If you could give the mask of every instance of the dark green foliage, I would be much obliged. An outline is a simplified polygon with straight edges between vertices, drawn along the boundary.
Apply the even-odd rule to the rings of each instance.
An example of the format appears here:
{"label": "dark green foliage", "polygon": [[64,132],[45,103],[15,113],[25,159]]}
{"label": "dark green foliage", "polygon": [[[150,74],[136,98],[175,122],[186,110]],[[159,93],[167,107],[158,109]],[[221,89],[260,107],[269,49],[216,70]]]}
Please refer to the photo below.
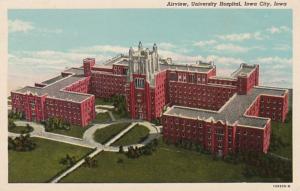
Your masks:
{"label": "dark green foliage", "polygon": [[17,120],[23,120],[24,118],[24,114],[21,112],[13,112],[13,111],[8,114],[8,119]]}
{"label": "dark green foliage", "polygon": [[92,168],[96,168],[97,166],[97,160],[94,158],[92,158],[88,156],[85,158],[85,161],[83,165],[85,167]]}
{"label": "dark green foliage", "polygon": [[124,150],[122,145],[120,146],[119,147],[119,153],[124,153]]}
{"label": "dark green foliage", "polygon": [[[202,147],[203,146],[199,144],[187,139],[182,139],[175,142],[174,146],[175,145],[177,147],[187,149],[193,151],[194,151],[205,154],[209,154],[210,152],[206,150]],[[169,144],[169,140],[165,140],[166,144]]]}
{"label": "dark green foliage", "polygon": [[70,124],[67,122],[66,122],[62,119],[54,117],[52,117],[50,118],[44,122],[43,123],[45,126],[45,130],[49,132],[50,132],[56,129],[63,130],[70,130]]}
{"label": "dark green foliage", "polygon": [[114,107],[115,107],[114,112],[115,112],[121,117],[128,117],[129,115],[127,111],[127,109],[126,100],[124,95],[115,95],[109,98],[106,98],[108,102],[112,102]]}
{"label": "dark green foliage", "polygon": [[155,150],[156,152],[156,150],[158,146],[158,141],[157,139],[153,139],[153,140],[149,142],[149,143],[144,146],[138,148],[136,147],[131,147],[133,146],[128,147],[128,151],[126,153],[127,157],[130,158],[138,158],[143,155],[151,155]]}
{"label": "dark green foliage", "polygon": [[26,128],[25,133],[29,133],[29,132],[33,131],[33,127],[28,124],[26,124]]}
{"label": "dark green foliage", "polygon": [[159,118],[155,118],[157,119],[154,119],[150,122],[152,123],[156,125],[156,126],[160,126],[161,124],[161,122]]}
{"label": "dark green foliage", "polygon": [[70,156],[68,155],[70,154],[66,154],[66,157],[65,157],[60,160],[60,164],[67,166],[71,166],[75,164],[76,163],[76,159],[73,155],[72,157]]}
{"label": "dark green foliage", "polygon": [[8,121],[8,127],[9,129],[13,129],[16,128],[16,124],[15,124],[13,119],[9,118]]}
{"label": "dark green foliage", "polygon": [[23,134],[18,137],[13,138],[9,137],[8,140],[8,148],[9,150],[22,151],[30,151],[35,149],[36,147],[36,145],[32,140],[29,134],[23,135]]}

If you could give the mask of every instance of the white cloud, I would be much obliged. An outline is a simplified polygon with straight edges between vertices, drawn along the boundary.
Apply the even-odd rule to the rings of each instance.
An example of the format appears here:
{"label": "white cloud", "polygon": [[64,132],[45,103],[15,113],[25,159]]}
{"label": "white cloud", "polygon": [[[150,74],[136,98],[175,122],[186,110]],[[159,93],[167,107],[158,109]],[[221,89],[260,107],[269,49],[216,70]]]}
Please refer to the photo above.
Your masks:
{"label": "white cloud", "polygon": [[172,49],[177,47],[174,45],[174,44],[166,42],[162,42],[157,44],[158,48],[163,49]]}
{"label": "white cloud", "polygon": [[285,32],[289,32],[291,29],[289,27],[285,26],[281,26],[277,27],[273,26],[271,27],[266,29],[269,33],[273,34],[277,34]]}
{"label": "white cloud", "polygon": [[269,36],[267,33],[273,34],[287,32],[291,31],[291,29],[289,27],[285,26],[281,26],[277,27],[273,26],[269,28],[268,28],[263,31],[250,32],[246,33],[236,33],[224,35],[217,35],[217,39],[218,38],[225,41],[239,41],[239,42],[247,40],[262,40],[270,37]]}
{"label": "white cloud", "polygon": [[252,32],[252,37],[253,35],[254,39],[258,40],[262,40],[268,37],[268,36],[261,34],[261,32],[254,32],[253,34]]}
{"label": "white cloud", "polygon": [[241,52],[241,53],[249,51],[250,48],[243,47],[238,45],[230,44],[219,44],[215,46],[214,49],[219,51],[234,52]]}
{"label": "white cloud", "polygon": [[187,64],[195,63],[200,60],[205,62],[209,62],[212,61],[218,65],[225,65],[227,66],[238,65],[244,62],[242,59],[238,58],[231,57],[227,57],[215,55],[202,56],[200,55],[195,56],[191,56],[183,54],[170,51],[160,51],[160,55],[165,58],[168,57],[172,58],[173,62],[177,63],[178,64]]}
{"label": "white cloud", "polygon": [[32,22],[25,21],[18,19],[14,19],[16,20],[8,20],[8,31],[12,33],[15,32],[24,32],[33,31],[39,33],[44,33],[49,34],[47,33],[59,34],[63,32],[63,30],[61,29],[56,28],[56,29],[43,28],[39,28],[35,26],[34,25]]}
{"label": "white cloud", "polygon": [[[39,51],[22,51],[10,53],[8,58],[9,76],[9,90],[14,89],[21,86],[28,85],[41,81],[58,74],[67,67],[77,67],[82,65],[82,60],[87,57],[95,57],[97,63],[101,63],[115,55],[122,53],[127,54],[128,50],[128,47],[109,45],[96,45],[98,46],[84,47],[70,50],[66,52],[49,50]],[[214,61],[217,67],[218,74],[225,75],[231,74],[241,63],[245,63],[244,59],[233,57],[229,57],[212,54],[207,56],[199,55],[188,55],[175,48],[174,50],[159,50],[159,54],[164,58],[171,57],[175,63],[182,64],[190,64],[200,60],[205,62]],[[260,64],[261,72],[265,75],[261,75],[263,85],[271,85],[274,80],[277,81],[282,78],[281,82],[282,86],[284,83],[290,85],[291,81],[292,59],[275,56],[276,57],[260,57],[252,60],[248,63]],[[253,49],[258,49],[262,47],[243,47],[232,44],[220,44],[215,46],[220,51],[231,51],[244,52]],[[285,76],[287,80],[283,81]]]}
{"label": "white cloud", "polygon": [[222,35],[218,35],[218,39],[219,38],[223,40],[236,41],[242,41],[246,40],[251,39],[252,35],[249,33],[239,33],[241,34],[236,34]]}
{"label": "white cloud", "polygon": [[206,41],[199,41],[194,43],[194,46],[200,47],[200,48],[211,45],[215,44],[218,42],[215,40],[210,40]]}
{"label": "white cloud", "polygon": [[244,62],[245,62],[245,61],[239,58],[229,57],[225,57],[213,55],[209,55],[208,57],[207,55],[207,60],[211,60],[215,62],[216,64],[227,65],[227,66],[232,65],[238,65]]}
{"label": "white cloud", "polygon": [[48,50],[43,51],[21,51],[10,53],[8,56],[8,65],[9,81],[8,86],[9,90],[17,89],[17,88],[28,85],[32,85],[36,82],[42,81],[59,74],[62,71],[67,68],[74,67],[78,67],[82,65],[82,60],[87,57],[91,57],[96,58],[96,62],[99,63],[103,62],[111,57],[104,54],[83,53],[67,52]]}
{"label": "white cloud", "polygon": [[253,60],[252,61],[252,62],[264,64],[279,64],[285,67],[291,65],[292,65],[292,59],[290,58],[284,58],[276,56],[274,57],[260,57]]}
{"label": "white cloud", "polygon": [[8,31],[11,32],[27,32],[34,29],[34,27],[32,23],[30,22],[24,21],[17,19],[13,20],[8,20]]}
{"label": "white cloud", "polygon": [[239,41],[239,42],[247,40],[262,40],[268,38],[268,36],[264,34],[263,34],[259,31],[255,31],[257,32],[249,33],[236,33],[225,35],[218,35],[217,37],[222,40],[227,41]]}

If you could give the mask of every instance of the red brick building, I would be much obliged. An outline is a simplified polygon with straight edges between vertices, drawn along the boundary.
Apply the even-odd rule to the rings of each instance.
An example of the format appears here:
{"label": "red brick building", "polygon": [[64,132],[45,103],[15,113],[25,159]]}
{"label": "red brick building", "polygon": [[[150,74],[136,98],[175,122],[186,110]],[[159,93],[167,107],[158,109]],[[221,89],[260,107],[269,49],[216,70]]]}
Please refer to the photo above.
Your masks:
{"label": "red brick building", "polygon": [[183,140],[189,140],[201,145],[212,152],[222,155],[232,152],[247,150],[255,150],[267,153],[270,141],[271,120],[284,121],[288,111],[288,91],[284,89],[259,86],[259,65],[241,64],[239,68],[228,77],[222,77],[216,76],[216,67],[212,62],[206,63],[200,61],[193,64],[174,64],[170,58],[163,59],[159,56],[157,47],[155,43],[151,50],[143,48],[140,42],[137,50],[130,49],[128,55],[120,55],[113,58],[100,65],[95,65],[95,59],[89,58],[83,60],[83,67],[69,69],[54,78],[37,84],[33,87],[28,86],[18,90],[11,92],[13,110],[23,112],[27,120],[34,121],[43,121],[51,117],[59,117],[73,124],[85,126],[95,118],[95,97],[102,98],[107,98],[117,94],[125,95],[128,109],[132,118],[137,119],[151,120],[160,118],[163,125],[163,138],[172,142]]}

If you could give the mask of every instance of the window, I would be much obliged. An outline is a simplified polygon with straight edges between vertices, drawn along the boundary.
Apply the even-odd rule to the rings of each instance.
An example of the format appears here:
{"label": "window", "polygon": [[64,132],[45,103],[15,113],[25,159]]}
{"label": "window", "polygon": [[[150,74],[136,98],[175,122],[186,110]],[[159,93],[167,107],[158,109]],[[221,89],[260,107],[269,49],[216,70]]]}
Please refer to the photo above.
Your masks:
{"label": "window", "polygon": [[144,79],[142,78],[136,78],[135,81],[135,87],[138,88],[144,88],[145,82],[144,84]]}

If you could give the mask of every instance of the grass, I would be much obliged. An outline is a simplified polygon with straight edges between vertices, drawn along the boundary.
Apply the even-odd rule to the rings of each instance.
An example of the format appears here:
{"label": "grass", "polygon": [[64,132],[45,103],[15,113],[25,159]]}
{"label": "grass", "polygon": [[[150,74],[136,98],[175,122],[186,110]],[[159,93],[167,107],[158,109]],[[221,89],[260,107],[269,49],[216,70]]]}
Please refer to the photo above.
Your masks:
{"label": "grass", "polygon": [[94,118],[93,123],[100,123],[107,122],[111,120],[110,115],[109,116],[108,112],[104,112],[106,113],[99,113],[97,114],[95,120]]}
{"label": "grass", "polygon": [[96,130],[95,134],[94,135],[94,140],[102,144],[106,143],[108,141],[130,125],[130,123],[116,123],[118,124],[113,124],[106,127],[105,128]]}
{"label": "grass", "polygon": [[[272,122],[272,126],[271,133],[273,133],[277,135],[282,138],[283,142],[287,145],[284,147],[282,147],[273,151],[272,152],[278,155],[292,159],[292,116],[290,112],[287,117],[287,119],[285,123],[277,122]],[[270,141],[272,141],[271,139]]]}
{"label": "grass", "polygon": [[146,127],[142,125],[135,125],[133,128],[118,140],[114,143],[112,145],[116,146],[123,145],[127,145],[136,144],[141,142],[147,137],[149,133],[149,129]]}
{"label": "grass", "polygon": [[96,98],[95,101],[95,105],[113,105],[113,102],[106,101],[104,98]]}
{"label": "grass", "polygon": [[[159,149],[149,156],[142,156],[137,159],[129,159],[124,154],[108,152],[103,152],[96,156],[98,166],[95,168],[89,168],[81,167],[76,170],[63,179],[62,182],[111,183],[156,183],[179,182],[184,182],[188,183],[193,182],[238,182],[247,181],[247,179],[242,175],[243,165],[239,164],[236,165],[227,163],[221,160],[212,160],[212,156],[202,154],[192,151],[180,149],[173,146],[166,145],[160,141]],[[255,181],[256,178],[252,178],[250,181]],[[116,162],[122,159],[122,163]]]}
{"label": "grass", "polygon": [[33,129],[27,130],[29,129],[25,126],[17,126],[14,128],[8,128],[8,131],[14,133],[22,134],[23,133],[29,133],[33,131]]}
{"label": "grass", "polygon": [[89,125],[85,127],[83,127],[75,125],[71,125],[71,126],[70,130],[59,129],[55,129],[52,131],[50,132],[53,133],[60,134],[73,137],[82,138],[85,131],[93,125]]}
{"label": "grass", "polygon": [[67,168],[59,163],[59,161],[68,154],[77,158],[75,159],[79,159],[91,150],[91,149],[53,141],[37,138],[32,138],[37,145],[36,149],[32,151],[28,152],[21,152],[13,151],[9,150],[8,154],[9,158],[9,183],[41,183],[46,182],[61,170]]}

